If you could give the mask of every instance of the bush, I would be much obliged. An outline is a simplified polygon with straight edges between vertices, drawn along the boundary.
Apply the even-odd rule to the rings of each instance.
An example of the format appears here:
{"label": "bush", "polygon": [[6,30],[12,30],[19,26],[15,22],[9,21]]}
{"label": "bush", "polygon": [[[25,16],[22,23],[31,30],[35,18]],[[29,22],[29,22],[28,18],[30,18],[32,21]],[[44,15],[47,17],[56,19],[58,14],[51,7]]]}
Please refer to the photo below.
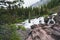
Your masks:
{"label": "bush", "polygon": [[18,26],[18,29],[20,29],[24,31],[27,29],[23,26]]}
{"label": "bush", "polygon": [[20,39],[16,32],[16,26],[14,25],[0,25],[0,40],[20,40]]}

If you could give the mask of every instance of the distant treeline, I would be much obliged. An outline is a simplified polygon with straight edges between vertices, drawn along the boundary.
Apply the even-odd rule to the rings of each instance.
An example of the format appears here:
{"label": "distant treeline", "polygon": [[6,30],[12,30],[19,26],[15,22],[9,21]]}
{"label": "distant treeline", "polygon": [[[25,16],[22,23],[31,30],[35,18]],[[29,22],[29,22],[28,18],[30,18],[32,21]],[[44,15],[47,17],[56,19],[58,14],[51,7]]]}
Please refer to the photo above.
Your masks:
{"label": "distant treeline", "polygon": [[3,23],[3,24],[6,23],[13,23],[20,22],[24,20],[29,18],[33,18],[41,16],[45,14],[48,14],[48,10],[47,9],[43,9],[43,6],[42,8],[41,6],[42,9],[38,8],[30,8],[32,7],[26,8],[28,7],[25,8],[21,7],[23,8],[18,8],[18,7],[10,9],[4,9],[3,7],[1,8],[0,9],[0,24]]}

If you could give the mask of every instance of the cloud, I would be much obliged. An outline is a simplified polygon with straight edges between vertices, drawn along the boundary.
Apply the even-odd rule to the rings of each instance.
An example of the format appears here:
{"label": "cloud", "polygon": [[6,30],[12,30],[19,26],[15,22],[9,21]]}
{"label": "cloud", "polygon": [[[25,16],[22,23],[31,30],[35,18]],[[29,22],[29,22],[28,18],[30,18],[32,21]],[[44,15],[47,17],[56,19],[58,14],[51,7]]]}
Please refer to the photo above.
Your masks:
{"label": "cloud", "polygon": [[40,0],[24,0],[24,2],[23,6],[26,7],[27,7],[37,2],[38,1]]}

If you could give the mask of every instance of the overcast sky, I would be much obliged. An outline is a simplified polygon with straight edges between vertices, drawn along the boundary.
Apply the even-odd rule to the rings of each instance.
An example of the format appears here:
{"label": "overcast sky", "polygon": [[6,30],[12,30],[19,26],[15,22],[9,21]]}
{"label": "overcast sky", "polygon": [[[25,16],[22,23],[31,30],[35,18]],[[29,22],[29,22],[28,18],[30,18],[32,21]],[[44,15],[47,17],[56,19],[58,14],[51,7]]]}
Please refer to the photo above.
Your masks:
{"label": "overcast sky", "polygon": [[23,6],[26,7],[27,7],[37,2],[38,1],[40,0],[24,0],[24,2]]}
{"label": "overcast sky", "polygon": [[[24,2],[23,6],[26,7],[27,7],[37,2],[38,1],[40,0],[24,0]],[[14,1],[12,0],[7,0],[10,1]]]}

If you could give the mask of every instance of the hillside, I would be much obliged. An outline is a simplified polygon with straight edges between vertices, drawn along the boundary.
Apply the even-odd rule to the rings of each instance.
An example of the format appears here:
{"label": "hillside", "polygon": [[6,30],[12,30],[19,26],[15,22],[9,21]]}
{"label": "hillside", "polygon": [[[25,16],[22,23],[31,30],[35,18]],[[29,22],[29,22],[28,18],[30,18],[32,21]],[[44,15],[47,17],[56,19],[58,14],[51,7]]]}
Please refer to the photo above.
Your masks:
{"label": "hillside", "polygon": [[59,12],[60,10],[60,6],[57,6],[53,8],[50,10],[54,12]]}
{"label": "hillside", "polygon": [[51,1],[49,0],[41,0],[31,5],[31,7],[40,7],[40,6],[48,3],[49,2]]}

